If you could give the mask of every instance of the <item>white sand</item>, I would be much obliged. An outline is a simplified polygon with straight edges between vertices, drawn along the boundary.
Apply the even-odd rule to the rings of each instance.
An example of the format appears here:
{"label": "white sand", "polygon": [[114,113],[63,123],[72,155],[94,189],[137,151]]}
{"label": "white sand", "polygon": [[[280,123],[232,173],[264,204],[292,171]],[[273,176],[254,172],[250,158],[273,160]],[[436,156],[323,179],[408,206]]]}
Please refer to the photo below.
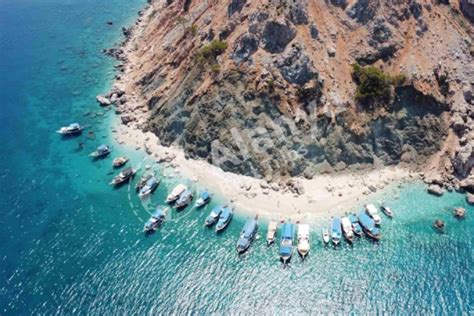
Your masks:
{"label": "white sand", "polygon": [[[227,172],[204,161],[189,159],[185,159],[183,150],[177,148],[160,146],[158,138],[152,132],[144,133],[134,127],[121,125],[115,127],[114,137],[119,143],[134,148],[139,147],[146,150],[154,160],[169,155],[174,155],[173,164],[181,173],[184,177],[197,181],[199,185],[231,201],[238,211],[251,215],[257,214],[268,219],[280,219],[307,220],[321,218],[328,218],[332,215],[341,215],[354,208],[377,199],[376,195],[380,193],[391,184],[417,179],[418,175],[406,169],[399,167],[385,167],[381,169],[354,173],[342,173],[327,175],[317,175],[311,180],[299,178],[305,189],[305,193],[299,196],[292,193],[261,188],[262,180]],[[377,188],[376,192],[369,191],[369,184]]]}

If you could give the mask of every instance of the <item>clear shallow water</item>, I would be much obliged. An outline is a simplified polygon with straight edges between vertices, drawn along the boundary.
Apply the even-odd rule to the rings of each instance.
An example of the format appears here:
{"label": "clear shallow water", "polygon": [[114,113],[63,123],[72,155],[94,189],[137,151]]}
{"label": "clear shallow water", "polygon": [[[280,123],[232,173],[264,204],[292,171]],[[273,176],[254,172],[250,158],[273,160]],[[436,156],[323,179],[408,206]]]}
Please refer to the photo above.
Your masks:
{"label": "clear shallow water", "polygon": [[[320,312],[327,313],[468,314],[473,312],[473,208],[467,206],[463,196],[455,193],[438,198],[427,195],[421,185],[404,186],[384,199],[392,205],[396,215],[393,221],[383,218],[382,241],[377,244],[362,238],[351,247],[345,244],[337,249],[322,246],[319,235],[323,222],[312,223],[311,255],[303,263],[296,254],[289,268],[283,269],[277,258],[277,246],[267,248],[264,241],[265,223],[261,221],[260,237],[246,255],[239,258],[234,250],[237,237],[245,219],[237,215],[225,232],[217,236],[202,225],[209,210],[174,212],[161,231],[149,237],[142,235],[143,221],[148,218],[147,210],[126,187],[114,191],[107,185],[111,177],[111,158],[93,162],[87,156],[100,142],[111,142],[115,155],[123,154],[119,146],[109,140],[109,113],[95,104],[95,95],[107,90],[113,76],[113,62],[102,55],[100,50],[119,40],[120,26],[131,22],[143,1],[108,0],[84,1],[0,0],[0,141],[4,153],[0,157],[0,314],[89,314],[202,313],[255,313],[277,314]],[[73,120],[88,125],[95,133],[95,139],[88,139],[86,134],[77,139],[62,140],[53,132],[60,126]],[[152,198],[152,205],[160,202],[176,181],[167,179]],[[432,220],[439,217],[447,222],[447,234],[437,234],[431,227]],[[468,208],[468,219],[456,221],[450,212],[455,205]],[[134,165],[145,165],[140,152],[128,152]],[[86,143],[84,151],[77,151],[79,141]],[[112,27],[104,25],[108,19],[115,22]]]}

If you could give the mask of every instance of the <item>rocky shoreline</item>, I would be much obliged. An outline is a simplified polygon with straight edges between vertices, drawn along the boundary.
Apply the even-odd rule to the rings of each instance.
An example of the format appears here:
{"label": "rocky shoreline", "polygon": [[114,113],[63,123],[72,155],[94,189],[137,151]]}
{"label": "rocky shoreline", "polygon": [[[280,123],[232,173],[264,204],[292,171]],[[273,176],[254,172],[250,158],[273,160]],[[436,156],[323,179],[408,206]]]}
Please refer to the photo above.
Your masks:
{"label": "rocky shoreline", "polygon": [[[418,171],[426,184],[428,192],[439,196],[445,191],[451,191],[466,192],[466,198],[470,204],[474,203],[474,176],[472,170],[474,163],[474,114],[472,107],[474,100],[472,94],[474,82],[469,82],[470,86],[461,87],[465,81],[458,78],[448,78],[452,88],[448,91],[449,101],[445,101],[449,105],[449,118],[445,119],[447,136],[442,147],[428,150],[426,156],[421,154],[423,148],[409,145],[403,147],[402,151],[396,155],[401,155],[401,159],[394,162]],[[150,131],[150,121],[153,115],[157,115],[150,101],[142,96],[140,90],[140,85],[129,75],[139,63],[133,62],[142,57],[137,55],[138,48],[132,42],[143,35],[146,27],[153,15],[158,14],[152,4],[140,12],[135,25],[127,29],[123,29],[125,40],[116,48],[104,50],[106,54],[118,59],[116,82],[108,94],[97,97],[97,102],[103,106],[114,105],[116,114],[120,116],[121,123],[133,129]],[[315,169],[302,166],[301,172],[292,174],[298,178],[302,176],[308,180],[322,174],[333,174],[337,177],[343,170],[347,173],[356,170],[370,170],[375,166],[380,168],[385,162],[371,159],[349,165],[342,161],[330,163],[326,160],[319,163]],[[253,173],[248,170],[255,170],[251,165],[242,170],[229,168],[233,171],[261,178],[268,184],[268,188],[262,188],[264,194],[271,191],[272,186],[277,186],[281,190],[297,194],[302,190],[290,171],[287,176],[277,177],[263,174],[259,172]],[[209,161],[205,154],[189,154],[188,142],[184,142],[185,158],[204,158]],[[240,49],[242,54],[239,58],[245,59],[249,48],[245,46]],[[158,144],[171,145],[166,138],[157,140]],[[337,118],[329,111],[330,117],[328,123]],[[226,86],[217,85],[217,89],[227,90]],[[223,165],[216,164],[226,170],[228,162]],[[424,139],[421,139],[414,144],[423,144]],[[279,157],[273,157],[270,161],[278,161]],[[441,137],[442,134],[433,134],[433,137]],[[444,73],[440,66],[439,73]],[[435,121],[436,125],[443,121]],[[241,189],[245,189],[245,184],[243,184]],[[406,134],[413,136],[417,133]],[[147,149],[148,154],[153,152]],[[168,161],[169,157],[162,161]],[[407,121],[408,125],[413,124]],[[291,70],[288,75],[292,75]]]}

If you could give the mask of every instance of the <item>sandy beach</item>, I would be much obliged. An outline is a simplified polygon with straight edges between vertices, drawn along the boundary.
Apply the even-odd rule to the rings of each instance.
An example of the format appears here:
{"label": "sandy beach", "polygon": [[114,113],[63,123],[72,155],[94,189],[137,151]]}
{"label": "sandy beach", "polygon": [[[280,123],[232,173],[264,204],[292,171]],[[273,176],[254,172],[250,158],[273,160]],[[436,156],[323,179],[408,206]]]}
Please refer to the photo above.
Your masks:
{"label": "sandy beach", "polygon": [[376,170],[317,175],[312,179],[299,178],[295,179],[305,189],[303,194],[292,193],[288,188],[277,183],[268,183],[264,180],[227,172],[204,161],[190,159],[186,159],[183,151],[176,147],[165,147],[160,145],[157,136],[150,132],[145,133],[132,125],[124,125],[117,123],[112,130],[116,141],[132,150],[145,150],[153,162],[169,166],[178,174],[185,178],[197,182],[200,187],[205,188],[233,203],[237,211],[250,215],[257,214],[261,217],[272,219],[290,218],[295,220],[302,219],[328,218],[333,215],[344,215],[347,211],[361,206],[365,203],[377,201],[377,195],[393,188],[399,183],[419,179],[418,174],[400,167],[386,167]]}

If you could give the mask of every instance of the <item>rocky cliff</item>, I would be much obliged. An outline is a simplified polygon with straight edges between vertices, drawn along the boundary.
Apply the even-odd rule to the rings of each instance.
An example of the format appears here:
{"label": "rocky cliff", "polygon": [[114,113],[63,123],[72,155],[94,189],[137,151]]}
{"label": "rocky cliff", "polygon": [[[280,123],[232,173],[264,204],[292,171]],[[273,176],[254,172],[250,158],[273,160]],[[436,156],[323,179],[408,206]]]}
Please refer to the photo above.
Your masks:
{"label": "rocky cliff", "polygon": [[124,62],[117,67],[126,75],[117,75],[118,82],[126,92],[126,99],[115,102],[122,121],[156,133],[164,145],[179,144],[189,157],[207,160],[225,170],[260,177],[274,177],[302,175],[310,178],[314,173],[375,165],[404,163],[434,167],[460,178],[468,177],[474,163],[473,86],[474,88],[472,1],[370,0],[253,0],[198,1],[192,0],[151,1],[133,29],[124,31],[127,38],[123,49],[109,51]]}

